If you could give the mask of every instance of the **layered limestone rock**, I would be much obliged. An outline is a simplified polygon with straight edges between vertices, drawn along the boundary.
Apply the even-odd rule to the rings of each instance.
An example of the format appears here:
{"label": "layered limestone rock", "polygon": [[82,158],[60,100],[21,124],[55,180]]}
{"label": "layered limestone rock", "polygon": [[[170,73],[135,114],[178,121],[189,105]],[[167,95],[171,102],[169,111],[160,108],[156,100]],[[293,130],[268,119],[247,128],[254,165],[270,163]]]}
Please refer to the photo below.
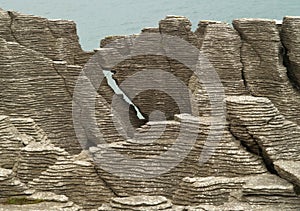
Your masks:
{"label": "layered limestone rock", "polygon": [[184,178],[174,196],[173,200],[175,204],[186,205],[193,205],[206,204],[221,205],[229,201],[230,196],[235,194],[242,187],[243,181],[238,180],[237,178],[215,177],[203,177],[201,178]]}
{"label": "layered limestone rock", "polygon": [[[227,100],[228,117],[231,124],[231,130],[235,136],[243,142],[251,149],[251,142],[253,142],[263,151],[260,151],[273,161],[282,160],[293,160],[298,161],[300,158],[299,152],[300,146],[299,137],[300,130],[299,126],[292,122],[285,120],[284,116],[281,115],[271,101],[266,98],[261,98],[246,96],[242,96],[238,97],[228,97]],[[247,135],[245,132],[249,134],[250,139],[247,140]]]}
{"label": "layered limestone rock", "polygon": [[[62,210],[71,211],[77,211],[82,209],[83,208],[79,206],[70,201],[69,201],[68,197],[67,197],[63,195],[57,195],[53,193],[49,192],[34,192],[33,194],[20,199],[24,199],[23,203],[25,203],[23,205],[19,205],[11,203],[7,203],[3,205],[0,204],[0,210],[11,210],[15,211],[22,210],[29,210],[27,211],[36,210],[43,210],[64,211]],[[10,198],[16,200],[19,198]],[[26,202],[25,200],[27,200],[27,204]]]}
{"label": "layered limestone rock", "polygon": [[224,87],[226,95],[238,95],[245,94],[246,92],[242,77],[242,70],[243,66],[241,62],[240,50],[242,43],[241,39],[239,35],[229,24],[221,22],[209,21],[199,21],[198,28],[195,33],[200,41],[200,48],[203,53],[209,60],[217,72]]}
{"label": "layered limestone rock", "polygon": [[1,203],[5,202],[7,198],[14,197],[23,197],[27,195],[26,192],[27,188],[28,189],[25,184],[21,182],[18,178],[14,177],[13,171],[12,170],[0,168],[0,185],[1,189],[0,196],[0,203]]}
{"label": "layered limestone rock", "polygon": [[66,156],[69,154],[64,150],[49,144],[32,142],[32,143],[23,148],[20,152],[18,157],[18,161],[16,169],[16,175],[23,183],[27,183],[32,180],[40,176],[41,172],[45,171],[50,166],[57,162],[57,159],[60,157]]}
{"label": "layered limestone rock", "polygon": [[[199,110],[199,113],[192,112],[193,114],[203,116],[210,116],[212,111],[211,104],[215,103],[212,96],[233,95],[247,94],[242,77],[242,65],[240,55],[241,39],[238,34],[229,24],[215,21],[199,21],[198,28],[195,33],[197,35],[198,43],[198,47],[201,51],[201,55],[208,59],[213,68],[209,71],[214,71],[218,74],[219,79],[209,84],[205,84],[206,76],[200,78],[193,76],[190,79],[189,86],[192,91],[193,89],[193,96],[192,101],[193,111]],[[207,92],[207,88],[213,90],[213,95]],[[205,64],[200,64],[204,69],[210,67],[205,67]],[[206,72],[205,74],[211,74],[210,72]],[[222,112],[220,112],[222,116]]]}
{"label": "layered limestone rock", "polygon": [[243,42],[241,50],[241,61],[243,64],[243,75],[247,88],[253,96],[269,98],[283,115],[289,120],[299,124],[300,113],[299,112],[300,94],[293,87],[287,76],[287,71],[282,62],[282,45],[280,41],[279,31],[275,21],[274,20],[256,19],[240,19],[232,21],[235,28],[239,33]]}
{"label": "layered limestone rock", "polygon": [[[0,10],[0,90],[0,116],[0,129],[0,199],[1,203],[12,197],[23,197],[34,200],[43,200],[39,204],[19,206],[15,205],[0,205],[0,210],[44,210],[51,206],[56,210],[227,210],[279,209],[284,210],[300,209],[299,190],[300,134],[299,91],[295,89],[287,76],[297,82],[298,18],[285,17],[280,37],[279,28],[273,20],[242,19],[233,21],[234,28],[225,23],[201,20],[195,33],[191,29],[191,22],[183,16],[169,16],[159,22],[159,28],[143,28],[141,35],[123,36],[110,36],[101,41],[101,47],[93,52],[83,52],[79,44],[74,21],[48,20],[44,18]],[[220,80],[208,83],[206,75],[199,77],[189,68],[200,58],[189,55],[199,51],[210,61],[202,63],[202,68],[217,73]],[[146,119],[138,119],[136,107],[125,101],[120,93],[114,93],[102,70],[113,71],[113,78]],[[179,41],[170,46],[165,35],[181,38],[186,41],[190,48],[183,48]],[[78,78],[83,66],[94,53],[96,54],[85,68],[85,73]],[[145,37],[151,38],[148,33],[156,34],[157,47]],[[142,50],[131,50],[136,42]],[[281,39],[287,51],[285,56],[281,43]],[[224,94],[226,94],[226,109],[223,103]],[[186,63],[173,58],[184,58]],[[282,65],[284,56],[287,69]],[[132,57],[126,57],[126,53],[131,53]],[[75,112],[72,119],[72,105]],[[213,104],[219,105],[213,110]]]}
{"label": "layered limestone rock", "polygon": [[[43,130],[37,126],[32,119],[13,119],[11,122],[9,117],[5,116],[1,116],[0,126],[0,145],[2,160],[1,158],[0,181],[1,192],[0,195],[0,202],[6,203],[10,199],[29,197],[28,200],[38,200],[39,205],[26,205],[23,209],[42,209],[42,207],[53,205],[56,210],[79,210],[78,206],[71,202],[68,197],[72,198],[80,205],[87,209],[99,207],[103,202],[107,202],[113,194],[109,188],[99,177],[92,163],[83,155],[71,156],[63,149],[55,146],[49,142]],[[64,194],[68,196],[61,197],[54,194],[42,194],[34,190],[43,191],[52,191],[53,193]],[[17,209],[21,207],[7,204],[0,207],[0,209]],[[16,128],[12,123],[16,123]],[[58,200],[65,199],[62,201]]]}
{"label": "layered limestone rock", "polygon": [[83,64],[88,60],[80,58],[85,56],[83,55],[88,53],[83,52],[78,41],[79,39],[77,35],[75,23],[73,21],[59,20],[50,20],[41,17],[17,13],[17,12],[1,10],[1,26],[0,36],[8,41],[14,41],[25,47],[42,53],[44,56],[53,60],[62,60],[66,61],[70,64]]}
{"label": "layered limestone rock", "polygon": [[82,210],[82,208],[72,202],[63,203],[53,202],[43,202],[41,203],[25,205],[0,205],[0,211],[7,211],[5,210],[16,211],[22,210],[26,211],[39,210],[58,211],[78,211]]}
{"label": "layered limestone rock", "polygon": [[5,168],[12,169],[16,162],[17,162],[19,153],[24,146],[26,142],[30,142],[31,138],[23,134],[19,133],[19,132],[10,121],[9,117],[5,116],[0,116],[0,166],[1,168]]}
{"label": "layered limestone rock", "polygon": [[[290,183],[274,175],[268,174],[261,174],[256,176],[231,178],[225,177],[220,177],[184,178],[181,183],[173,198],[173,203],[175,204],[195,206],[198,205],[211,205],[218,206],[214,209],[224,209],[223,206],[235,205],[242,206],[244,202],[249,207],[244,209],[249,210],[261,208],[270,209],[270,210],[275,207],[281,207],[281,209],[294,209],[300,206],[299,197],[295,194],[293,185]],[[209,210],[213,209],[211,206]]]}
{"label": "layered limestone rock", "polygon": [[139,195],[141,196],[136,196],[120,198],[112,198],[109,204],[105,204],[101,206],[98,210],[101,211],[108,211],[129,210],[137,210],[135,211],[142,210],[183,210],[183,206],[182,208],[178,207],[172,205],[171,201],[164,197],[160,196],[147,196]]}
{"label": "layered limestone rock", "polygon": [[281,209],[285,210],[292,209],[299,209],[300,205],[300,197],[296,195],[293,185],[285,180],[275,175],[262,175],[257,177],[253,177],[246,181],[242,191],[242,201],[244,201],[251,205],[276,206]]}
{"label": "layered limestone rock", "polygon": [[[2,102],[0,106],[0,114],[7,115],[18,119],[32,117],[36,122],[38,127],[43,129],[50,140],[57,146],[63,147],[70,152],[79,152],[80,147],[77,141],[72,125],[72,95],[75,81],[83,66],[94,52],[85,52],[81,49],[76,32],[76,26],[73,21],[59,20],[49,20],[38,16],[26,15],[15,12],[5,11],[0,8],[0,44],[1,48],[0,65],[1,90],[5,90],[1,95]],[[60,69],[57,60],[66,64],[63,69]]]}
{"label": "layered limestone rock", "polygon": [[300,17],[296,17],[289,16],[285,17],[284,17],[281,29],[281,39],[283,44],[285,48],[285,65],[287,66],[288,72],[292,81],[296,83],[299,88],[300,84],[300,61],[299,63],[300,55],[300,28]]}
{"label": "layered limestone rock", "polygon": [[19,118],[30,117],[34,119],[38,125],[44,130],[51,141],[58,146],[64,147],[69,151],[78,151],[79,145],[76,140],[72,124],[72,99],[67,90],[63,79],[56,71],[52,61],[38,52],[26,48],[14,42],[8,42],[0,38],[0,48],[1,54],[0,58],[1,80],[1,89],[6,91],[0,93],[1,98],[0,113],[4,115],[8,115],[14,118]]}
{"label": "layered limestone rock", "polygon": [[[227,130],[220,134],[214,134],[215,140],[220,139],[218,143],[210,145],[207,140],[210,130],[210,122],[200,122],[200,119],[187,115],[177,115],[175,121],[157,122],[149,122],[143,127],[138,129],[135,139],[130,139],[126,141],[100,145],[90,148],[90,151],[98,165],[100,175],[103,177],[119,196],[125,196],[145,194],[155,195],[157,194],[170,197],[174,194],[182,178],[196,176],[202,177],[222,175],[222,176],[235,177],[255,174],[259,174],[267,172],[264,164],[261,158],[246,151],[240,144]],[[200,163],[201,154],[212,152],[210,159],[204,163]],[[175,164],[177,165],[165,172],[160,168],[167,168]],[[181,160],[176,158],[181,154],[185,156]],[[119,173],[122,178],[111,172]],[[154,161],[147,164],[149,159]],[[167,152],[171,150],[173,150],[171,154]],[[134,159],[138,159],[135,163]]]}
{"label": "layered limestone rock", "polygon": [[[240,97],[231,97],[227,98],[228,117],[231,124],[231,131],[248,149],[250,151],[263,157],[269,170],[275,173],[277,172],[281,177],[293,183],[294,185],[299,186],[299,174],[296,169],[299,169],[299,163],[300,157],[299,153],[300,147],[300,127],[291,121],[288,121],[282,116],[271,102],[271,101],[265,98],[260,98],[245,96]],[[276,168],[273,167],[276,162]]]}
{"label": "layered limestone rock", "polygon": [[[37,142],[46,143],[48,139],[47,135],[36,123],[33,119],[29,118],[10,118],[10,120],[13,125],[19,132],[28,136],[32,137],[35,142]],[[23,143],[27,145],[30,143]]]}
{"label": "layered limestone rock", "polygon": [[66,195],[72,201],[86,209],[90,209],[98,207],[104,202],[108,202],[110,198],[114,196],[112,191],[100,177],[95,169],[94,164],[86,158],[85,154],[81,154],[76,156],[66,156],[59,157],[58,161],[54,164],[50,166],[44,171],[40,173],[40,175],[29,182],[28,186],[38,191],[49,191],[61,195]]}

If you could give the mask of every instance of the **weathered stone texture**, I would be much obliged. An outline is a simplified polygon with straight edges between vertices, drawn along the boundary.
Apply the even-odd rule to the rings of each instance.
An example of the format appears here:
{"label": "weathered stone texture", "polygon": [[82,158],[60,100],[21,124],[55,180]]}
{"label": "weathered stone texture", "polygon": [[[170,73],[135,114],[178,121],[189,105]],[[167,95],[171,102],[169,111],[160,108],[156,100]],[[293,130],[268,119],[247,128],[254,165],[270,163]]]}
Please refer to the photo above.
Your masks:
{"label": "weathered stone texture", "polygon": [[1,14],[4,18],[1,18],[1,25],[3,25],[0,35],[2,37],[8,41],[12,41],[17,42],[21,45],[33,50],[37,51],[41,53],[45,56],[53,60],[62,60],[66,61],[70,64],[84,64],[82,63],[78,63],[79,57],[85,53],[82,50],[78,41],[79,39],[76,32],[76,26],[73,21],[57,20],[48,20],[48,19],[36,16],[20,14],[20,13],[10,11],[6,12],[1,9]]}
{"label": "weathered stone texture", "polygon": [[79,145],[76,141],[75,135],[72,124],[72,99],[68,91],[63,78],[57,73],[53,61],[45,57],[40,53],[24,47],[14,42],[8,42],[0,37],[0,60],[1,90],[3,90],[0,94],[1,100],[0,109],[0,113],[15,118],[32,117],[38,125],[45,131],[48,137],[53,143],[75,152],[79,150]]}
{"label": "weathered stone texture", "polygon": [[0,203],[3,203],[7,198],[12,197],[23,197],[27,195],[25,192],[27,189],[27,188],[24,183],[20,182],[20,181],[18,178],[14,177],[14,174],[12,170],[0,168],[0,185],[1,189],[0,196]]}
{"label": "weathered stone texture", "polygon": [[141,196],[136,196],[121,198],[112,198],[110,204],[105,204],[97,210],[102,211],[111,211],[116,210],[114,211],[125,210],[137,210],[135,211],[142,210],[175,210],[172,205],[171,201],[164,197],[160,196],[147,196],[139,195]]}
{"label": "weathered stone texture", "polygon": [[76,202],[81,206],[86,209],[94,208],[99,206],[103,203],[108,201],[112,196],[114,196],[110,188],[106,186],[105,182],[100,178],[96,171],[93,163],[82,153],[82,154],[75,156],[63,156],[58,159],[54,164],[50,166],[44,171],[40,175],[29,182],[28,186],[35,189],[39,191],[49,191],[58,194],[62,194],[68,196],[70,200]]}
{"label": "weathered stone texture", "polygon": [[286,16],[288,17],[284,17],[281,29],[281,39],[283,44],[285,48],[285,63],[287,67],[291,80],[296,83],[299,88],[300,84],[300,61],[299,63],[300,57],[300,17]]}
{"label": "weathered stone texture", "polygon": [[256,176],[231,178],[225,177],[218,177],[184,178],[181,183],[173,198],[173,203],[183,205],[197,206],[198,205],[220,205],[219,210],[225,204],[229,205],[239,202],[241,207],[244,201],[249,207],[245,210],[253,209],[257,206],[262,206],[268,209],[284,205],[287,208],[297,208],[300,206],[299,197],[295,194],[294,189],[292,184],[274,175],[268,174],[261,174]]}
{"label": "weathered stone texture", "polygon": [[[298,83],[299,43],[299,17],[286,17],[281,28],[272,20],[256,19],[241,19],[233,21],[234,28],[225,23],[213,21],[200,21],[196,32],[191,31],[191,22],[183,16],[169,16],[159,22],[158,28],[143,28],[141,35],[121,36],[110,36],[101,41],[100,48],[92,52],[84,52],[79,45],[75,23],[71,21],[55,20],[0,10],[0,110],[0,203],[12,197],[24,197],[28,199],[43,199],[42,203],[34,205],[0,205],[0,210],[50,210],[49,205],[55,210],[253,210],[300,210],[300,199],[298,195],[300,190],[299,170],[300,154],[300,93],[289,80]],[[133,58],[116,59],[116,55],[131,51],[132,43],[148,33],[155,33],[160,44],[165,42],[163,35],[176,36],[195,46],[209,61],[218,74],[221,83],[205,84],[205,77],[199,79],[186,65],[169,57],[170,46],[161,45],[153,46],[146,39],[139,44],[150,51],[149,55],[136,51]],[[126,80],[147,69],[151,76],[135,81],[122,90],[127,94],[129,88],[139,95],[129,97],[147,119],[139,120],[133,107],[125,102],[122,95],[115,95],[97,64],[97,59],[102,59],[101,69],[114,71],[113,77],[120,88],[127,84]],[[79,93],[73,93],[80,72],[90,57],[90,62],[85,69],[92,77],[80,76],[81,82],[90,82],[94,87],[99,76],[104,78],[100,87],[95,87],[95,104],[88,104],[92,93],[89,86],[79,86]],[[226,94],[223,104],[212,113],[211,104],[217,103],[217,99],[209,99],[207,88],[213,88],[215,97]],[[196,58],[189,58],[189,52],[178,43],[174,43],[177,54],[191,62]],[[166,86],[168,94],[156,89],[144,91],[150,81],[154,88]],[[217,130],[209,143],[210,128],[215,118]],[[199,162],[203,152],[211,153],[210,159],[204,163]],[[125,173],[129,173],[129,177],[121,177],[112,173],[109,168]],[[174,78],[180,80],[191,92],[184,92]],[[80,107],[72,122],[72,105]],[[174,96],[186,103],[183,108],[176,104]],[[169,167],[175,163],[174,168],[157,175],[159,170]],[[173,74],[175,78],[167,77],[157,69]],[[157,110],[163,112],[165,117],[152,115]],[[95,116],[88,112],[90,107],[95,107]],[[124,162],[125,158],[146,162]],[[75,134],[73,122],[81,133]],[[157,158],[156,162],[149,163],[145,160]],[[96,125],[84,124],[95,120]],[[125,157],[115,156],[112,150]],[[202,68],[211,68],[206,62]],[[95,132],[98,128],[101,132],[101,136]],[[154,49],[161,53],[153,55]],[[225,125],[220,121],[226,117]],[[172,148],[173,154],[166,154]]]}
{"label": "weathered stone texture", "polygon": [[210,61],[217,72],[224,87],[226,95],[235,95],[246,94],[246,92],[242,77],[242,70],[243,66],[241,62],[240,51],[242,41],[239,35],[229,24],[221,22],[207,21],[200,21],[197,29],[195,33],[201,43],[200,48],[203,53]]}
{"label": "weathered stone texture", "polygon": [[1,168],[5,168],[12,169],[15,164],[17,160],[18,155],[22,147],[24,146],[23,143],[30,139],[30,138],[26,136],[19,133],[18,131],[12,124],[7,116],[0,116],[0,139],[1,143],[0,148],[1,153],[0,154],[0,166]]}
{"label": "weathered stone texture", "polygon": [[287,76],[287,69],[283,66],[281,56],[282,46],[280,39],[279,32],[275,20],[255,19],[239,19],[232,22],[235,28],[239,33],[243,42],[241,50],[241,61],[243,64],[243,72],[244,78],[247,88],[253,96],[269,98],[283,115],[289,120],[299,124],[300,112],[299,114],[300,94],[293,87]]}

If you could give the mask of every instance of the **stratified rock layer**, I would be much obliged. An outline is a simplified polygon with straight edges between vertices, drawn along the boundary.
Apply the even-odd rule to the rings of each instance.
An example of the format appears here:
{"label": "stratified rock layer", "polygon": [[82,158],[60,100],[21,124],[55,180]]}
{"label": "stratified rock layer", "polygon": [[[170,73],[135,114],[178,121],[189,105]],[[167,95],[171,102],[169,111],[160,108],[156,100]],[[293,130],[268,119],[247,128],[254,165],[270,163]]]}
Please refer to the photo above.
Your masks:
{"label": "stratified rock layer", "polygon": [[105,204],[97,210],[102,211],[110,211],[117,210],[115,211],[122,210],[137,210],[135,211],[142,210],[175,210],[173,209],[172,208],[172,203],[167,198],[160,196],[146,196],[140,195],[142,196],[136,196],[121,198],[112,198],[110,204]]}
{"label": "stratified rock layer", "polygon": [[22,197],[27,195],[25,192],[27,189],[26,185],[19,180],[18,178],[14,177],[13,172],[12,170],[0,168],[0,185],[1,189],[0,196],[0,203],[4,202],[7,198],[14,197]]}
{"label": "stratified rock layer", "polygon": [[3,168],[13,168],[13,167],[17,160],[19,152],[20,152],[23,145],[24,147],[23,142],[30,139],[30,138],[26,136],[19,133],[18,131],[12,124],[7,116],[0,116],[0,139],[1,143],[0,148],[1,153],[0,154],[0,167]]}
{"label": "stratified rock layer", "polygon": [[[0,8],[0,23],[1,27],[0,34],[0,72],[1,90],[5,90],[0,95],[1,99],[0,112],[1,115],[7,115],[18,119],[30,117],[34,119],[38,126],[43,129],[50,140],[57,146],[63,147],[70,152],[79,152],[79,145],[76,140],[72,125],[72,96],[75,78],[69,76],[78,76],[83,66],[88,60],[92,53],[83,51],[80,46],[76,32],[76,26],[74,22],[61,20],[50,20],[36,16],[22,14],[14,12],[6,12]],[[64,70],[70,70],[66,74],[56,66],[56,60],[66,63]]]}
{"label": "stratified rock layer", "polygon": [[[0,205],[0,210],[46,210],[83,210],[276,210],[300,210],[299,152],[300,148],[300,99],[299,90],[293,86],[299,82],[299,26],[299,17],[286,17],[281,28],[273,20],[255,19],[240,19],[233,22],[234,28],[225,23],[213,21],[200,21],[196,32],[191,31],[191,22],[183,16],[169,16],[160,21],[158,28],[145,28],[140,35],[122,36],[110,36],[101,41],[101,47],[93,52],[84,52],[79,44],[74,21],[48,20],[44,18],[0,10],[0,90],[0,159],[0,204],[19,196],[28,200],[42,200],[38,205]],[[136,106],[124,101],[122,94],[115,95],[101,68],[107,71],[114,71],[113,79]],[[189,65],[195,65],[199,58],[203,62],[201,68],[212,71],[198,77]],[[178,40],[171,46],[166,45],[168,35],[186,41],[185,49]],[[207,76],[217,72],[218,81],[207,81]],[[159,45],[155,46],[148,39],[152,33]],[[135,42],[140,42],[141,50],[132,51]],[[93,56],[85,69],[85,73],[78,78],[85,63]],[[137,107],[144,116],[144,120],[137,118]],[[185,62],[174,59],[174,55],[181,56]],[[132,53],[132,57],[123,56],[127,52]],[[190,57],[191,52],[197,52],[195,57]],[[90,83],[93,87],[85,86],[85,82]],[[72,108],[76,108],[72,119]],[[95,100],[90,103],[94,93]]]}
{"label": "stratified rock layer", "polygon": [[285,59],[285,63],[287,67],[291,80],[297,84],[299,88],[300,86],[300,61],[299,63],[300,57],[300,17],[295,17],[289,16],[285,17],[284,17],[281,29],[281,39],[286,51]]}
{"label": "stratified rock layer", "polygon": [[299,91],[295,90],[292,85],[287,76],[287,71],[282,62],[282,56],[280,57],[282,50],[282,45],[280,41],[279,31],[275,21],[274,20],[256,19],[240,19],[232,21],[235,28],[239,33],[243,42],[241,49],[241,61],[243,64],[243,74],[246,86],[251,95],[259,97],[266,97],[270,99],[278,109],[288,120],[293,121],[298,124],[300,123],[300,110],[298,109],[300,104],[300,98]]}
{"label": "stratified rock layer", "polygon": [[290,183],[274,175],[268,174],[261,174],[256,176],[232,178],[224,177],[220,177],[184,178],[181,183],[173,198],[173,203],[183,205],[190,205],[194,206],[207,204],[221,207],[215,209],[223,209],[221,206],[239,203],[241,205],[245,202],[249,207],[245,209],[249,210],[257,208],[261,206],[267,209],[272,209],[272,207],[282,207],[282,209],[299,208],[300,204],[299,197],[295,194],[293,185]]}
{"label": "stratified rock layer", "polygon": [[28,186],[39,191],[50,191],[57,194],[62,194],[68,196],[70,200],[76,202],[81,206],[86,209],[91,209],[99,206],[103,203],[108,201],[113,195],[112,191],[106,185],[104,181],[100,178],[95,169],[94,164],[85,158],[84,154],[76,156],[60,157],[56,163],[48,167],[45,171],[41,172],[39,176],[35,178],[30,182],[29,182]]}

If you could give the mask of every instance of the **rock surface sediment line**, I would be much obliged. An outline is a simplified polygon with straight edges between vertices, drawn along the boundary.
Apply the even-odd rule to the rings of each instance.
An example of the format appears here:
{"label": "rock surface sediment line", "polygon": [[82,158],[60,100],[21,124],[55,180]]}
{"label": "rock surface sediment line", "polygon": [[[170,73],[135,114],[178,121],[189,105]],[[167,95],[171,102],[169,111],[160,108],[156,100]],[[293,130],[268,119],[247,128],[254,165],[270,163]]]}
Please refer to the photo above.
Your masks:
{"label": "rock surface sediment line", "polygon": [[[106,143],[101,142],[89,128],[82,127],[84,144],[78,142],[74,129],[72,116],[73,94],[76,81],[87,62],[96,53],[107,55],[112,52],[108,45],[118,39],[123,39],[129,43],[140,35],[111,36],[102,40],[99,48],[91,52],[82,51],[76,31],[76,25],[73,21],[48,19],[0,9],[0,198],[0,210],[253,210],[257,209],[278,210],[300,210],[300,204],[300,45],[299,17],[285,17],[279,26],[274,20],[258,19],[238,19],[233,21],[233,25],[215,21],[200,21],[197,30],[192,32],[190,20],[181,16],[168,16],[159,22],[158,28],[143,28],[141,33],[164,34],[179,37],[200,50],[210,62],[218,74],[222,85],[210,84],[214,88],[225,88],[226,120],[223,132],[213,137],[220,142],[216,145],[205,143],[210,131],[211,105],[210,98],[204,86],[187,66],[167,56],[145,55],[130,58],[120,62],[111,69],[116,83],[120,84],[132,75],[147,69],[159,69],[171,73],[192,91],[190,95],[181,94],[179,90],[171,90],[174,95],[179,94],[191,106],[182,113],[172,97],[158,90],[144,90],[137,86],[128,87],[139,93],[132,101],[147,119],[143,121],[137,118],[136,112],[118,95],[118,109],[128,113],[129,119],[135,128],[129,127],[122,115],[117,122],[112,112],[114,91],[105,78],[97,91],[95,105],[96,121]],[[196,137],[195,143],[185,158],[173,168],[155,177],[142,177],[122,178],[105,170],[111,163],[96,164],[104,156],[111,156],[109,148],[132,159],[150,159],[168,151],[176,142],[184,124],[185,133]],[[151,113],[157,109],[165,113],[165,120],[151,119]],[[206,163],[198,162],[203,149],[213,153]],[[135,173],[144,171],[144,166],[126,166]],[[162,78],[155,83],[173,85],[174,81]],[[121,162],[113,168],[126,171]],[[148,173],[154,175],[157,170],[155,166]],[[186,147],[182,143],[175,153],[181,153],[180,148]],[[95,65],[92,59],[88,65]],[[221,115],[221,107],[216,112]],[[172,161],[172,157],[162,158]],[[19,200],[24,204],[18,205]]]}

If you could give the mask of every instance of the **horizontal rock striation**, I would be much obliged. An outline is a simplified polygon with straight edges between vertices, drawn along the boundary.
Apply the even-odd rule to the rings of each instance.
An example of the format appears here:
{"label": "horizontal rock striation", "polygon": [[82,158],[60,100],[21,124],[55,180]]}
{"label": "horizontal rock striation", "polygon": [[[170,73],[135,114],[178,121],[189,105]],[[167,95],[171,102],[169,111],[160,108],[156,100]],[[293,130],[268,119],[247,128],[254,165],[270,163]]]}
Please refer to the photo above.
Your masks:
{"label": "horizontal rock striation", "polygon": [[283,51],[278,28],[274,20],[254,19],[240,19],[233,21],[233,25],[240,35],[242,40],[241,55],[241,61],[243,64],[243,74],[246,83],[246,87],[250,92],[251,95],[258,97],[265,97],[269,98],[283,115],[289,120],[299,124],[299,108],[300,98],[299,91],[294,89],[287,76],[287,69],[283,66],[282,55],[281,51]]}
{"label": "horizontal rock striation", "polygon": [[[99,172],[119,196],[129,196],[128,192],[134,195],[157,194],[168,197],[171,197],[181,181],[184,177],[221,175],[229,177],[235,177],[256,174],[266,173],[267,171],[261,158],[248,152],[242,148],[229,131],[225,132],[218,145],[209,146],[205,141],[209,132],[209,124],[201,122],[197,118],[187,115],[183,116],[177,116],[176,121],[158,122],[149,122],[143,127],[138,129],[137,139],[132,139],[125,142],[117,142],[98,146],[89,149],[99,167]],[[203,164],[199,162],[200,156],[204,150],[213,152],[211,157],[207,162]],[[197,138],[193,145],[188,142],[178,143],[179,137],[179,132],[186,134],[184,138],[191,141],[193,132]],[[153,164],[144,162],[130,163],[123,162],[123,159],[154,159]],[[174,154],[167,154],[168,150],[174,150],[174,153],[186,153],[184,159],[178,161],[173,158]],[[176,162],[181,162],[173,168],[166,172],[161,171],[161,166],[156,166],[154,162],[158,163],[166,168]],[[120,178],[106,170],[111,169],[114,171],[124,172],[124,178],[120,180]],[[110,149],[114,150],[124,156],[119,158]],[[146,171],[147,175],[153,178],[143,178]],[[167,153],[162,157],[157,157],[164,153]],[[164,173],[156,176],[157,172]],[[199,131],[199,135],[197,136],[197,131]],[[162,130],[163,134],[159,135]],[[136,175],[128,177],[128,175]]]}
{"label": "horizontal rock striation", "polygon": [[299,187],[299,172],[295,169],[299,169],[299,154],[300,146],[299,142],[300,134],[299,126],[292,122],[285,119],[268,99],[264,98],[244,97],[231,97],[227,99],[228,117],[231,123],[231,132],[252,152],[262,156],[269,170],[274,173],[278,174],[283,178],[293,183],[298,190]]}
{"label": "horizontal rock striation", "polygon": [[27,190],[27,188],[25,184],[21,182],[18,178],[14,177],[14,174],[12,170],[0,168],[0,183],[1,189],[0,198],[0,202],[5,202],[7,198],[12,197],[22,197],[27,195],[25,191]]}
{"label": "horizontal rock striation", "polygon": [[57,194],[69,196],[70,200],[76,202],[81,206],[86,209],[90,209],[101,206],[100,205],[105,202],[108,202],[111,197],[114,196],[113,192],[111,190],[100,177],[97,173],[92,162],[85,158],[84,154],[76,156],[63,156],[58,159],[55,163],[42,172],[40,174],[38,177],[33,178],[33,180],[28,183],[28,186],[39,191],[49,191]]}
{"label": "horizontal rock striation", "polygon": [[205,177],[197,178],[184,178],[181,183],[173,198],[174,203],[182,205],[191,205],[208,204],[221,205],[228,201],[231,194],[233,195],[235,191],[241,189],[243,182],[238,180],[237,178],[215,177]]}
{"label": "horizontal rock striation", "polygon": [[173,207],[171,201],[164,197],[160,196],[146,196],[140,195],[142,196],[136,196],[121,198],[112,198],[109,204],[105,204],[98,208],[99,211],[128,210],[175,210],[179,210],[178,206],[177,208]]}
{"label": "horizontal rock striation", "polygon": [[35,178],[39,177],[41,173],[47,169],[52,165],[58,161],[56,160],[60,157],[68,155],[66,151],[62,149],[49,144],[46,144],[34,142],[21,149],[20,154],[19,152],[17,167],[16,171],[16,175],[23,183],[27,183]]}
{"label": "horizontal rock striation", "polygon": [[[0,63],[1,74],[0,72],[1,88],[1,97],[0,114],[4,115],[8,115],[17,119],[30,117],[34,119],[38,126],[43,129],[48,137],[55,145],[63,147],[68,151],[78,153],[80,151],[72,125],[72,96],[75,78],[79,75],[82,67],[93,53],[91,52],[85,52],[81,49],[76,32],[76,25],[73,21],[51,20],[35,16],[21,14],[14,12],[7,12],[1,9],[0,23],[1,27],[0,34],[0,48],[1,50]],[[62,70],[57,66],[58,61],[66,64]]]}
{"label": "horizontal rock striation", "polygon": [[283,209],[298,208],[300,204],[299,201],[299,197],[295,194],[293,185],[290,183],[274,175],[268,174],[261,174],[256,176],[232,178],[224,177],[204,177],[184,178],[181,183],[173,198],[173,203],[183,205],[197,206],[202,205],[209,205],[220,206],[219,209],[226,204],[228,206],[238,204],[242,207],[243,203],[246,203],[248,207],[246,210],[254,209],[259,207],[263,207],[267,209],[272,209],[272,207],[280,207]]}
{"label": "horizontal rock striation", "polygon": [[16,128],[11,122],[8,116],[0,116],[0,137],[1,143],[0,148],[1,152],[0,157],[0,166],[1,168],[5,168],[12,169],[15,164],[17,161],[17,159],[22,147],[24,147],[24,142],[28,142],[30,139],[30,137],[23,135],[25,134],[20,134]]}
{"label": "horizontal rock striation", "polygon": [[[285,17],[281,27],[275,21],[262,19],[239,19],[233,21],[233,27],[226,23],[211,21],[200,21],[197,30],[193,33],[190,20],[181,16],[169,16],[160,21],[158,28],[145,28],[139,35],[107,37],[101,41],[100,47],[93,52],[84,52],[79,45],[75,22],[63,20],[50,20],[39,17],[0,10],[0,112],[0,210],[50,210],[50,206],[55,210],[251,210],[259,209],[274,210],[300,210],[300,185],[299,164],[300,160],[299,65],[299,17]],[[206,75],[197,76],[187,64],[195,65],[198,60],[202,61],[201,68],[217,72],[219,81],[209,82]],[[179,42],[173,43],[175,52],[170,52],[171,46],[166,45],[166,35],[184,39],[192,49],[183,48]],[[23,205],[6,205],[7,201],[16,197],[41,201],[37,204]],[[129,97],[133,104],[125,102],[123,94],[117,93],[110,87],[111,80]],[[159,44],[155,47],[147,40],[138,40],[150,33],[155,34]],[[140,42],[140,47],[147,48],[149,52],[131,49],[134,42]],[[199,53],[202,57],[189,58],[191,49]],[[187,63],[176,60],[171,55],[181,56]],[[137,118],[138,109],[145,119]],[[96,100],[91,104],[91,98],[94,94]],[[73,107],[78,108],[73,118]],[[95,115],[90,112],[90,108],[95,108]],[[131,53],[131,57],[126,57],[126,53]],[[79,75],[84,68],[85,74]],[[105,75],[102,70],[110,71]],[[84,86],[85,82],[93,87]],[[77,80],[83,83],[76,85]],[[107,79],[111,73],[112,79]]]}
{"label": "horizontal rock striation", "polygon": [[10,11],[6,12],[6,11],[1,10],[1,22],[2,28],[0,36],[9,41],[17,42],[21,45],[25,47],[39,52],[43,54],[44,56],[53,60],[62,60],[66,61],[70,64],[84,64],[87,60],[82,62],[82,55],[87,54],[82,50],[78,41],[79,39],[77,35],[75,23],[73,21],[59,20],[48,20],[48,19],[36,16],[21,14],[16,12]]}
{"label": "horizontal rock striation", "polygon": [[300,82],[300,66],[299,62],[300,52],[299,50],[300,46],[300,37],[299,32],[300,32],[299,28],[300,24],[300,17],[286,16],[288,17],[284,17],[282,25],[281,35],[281,39],[286,52],[285,53],[285,64],[287,68],[290,78],[299,88]]}

